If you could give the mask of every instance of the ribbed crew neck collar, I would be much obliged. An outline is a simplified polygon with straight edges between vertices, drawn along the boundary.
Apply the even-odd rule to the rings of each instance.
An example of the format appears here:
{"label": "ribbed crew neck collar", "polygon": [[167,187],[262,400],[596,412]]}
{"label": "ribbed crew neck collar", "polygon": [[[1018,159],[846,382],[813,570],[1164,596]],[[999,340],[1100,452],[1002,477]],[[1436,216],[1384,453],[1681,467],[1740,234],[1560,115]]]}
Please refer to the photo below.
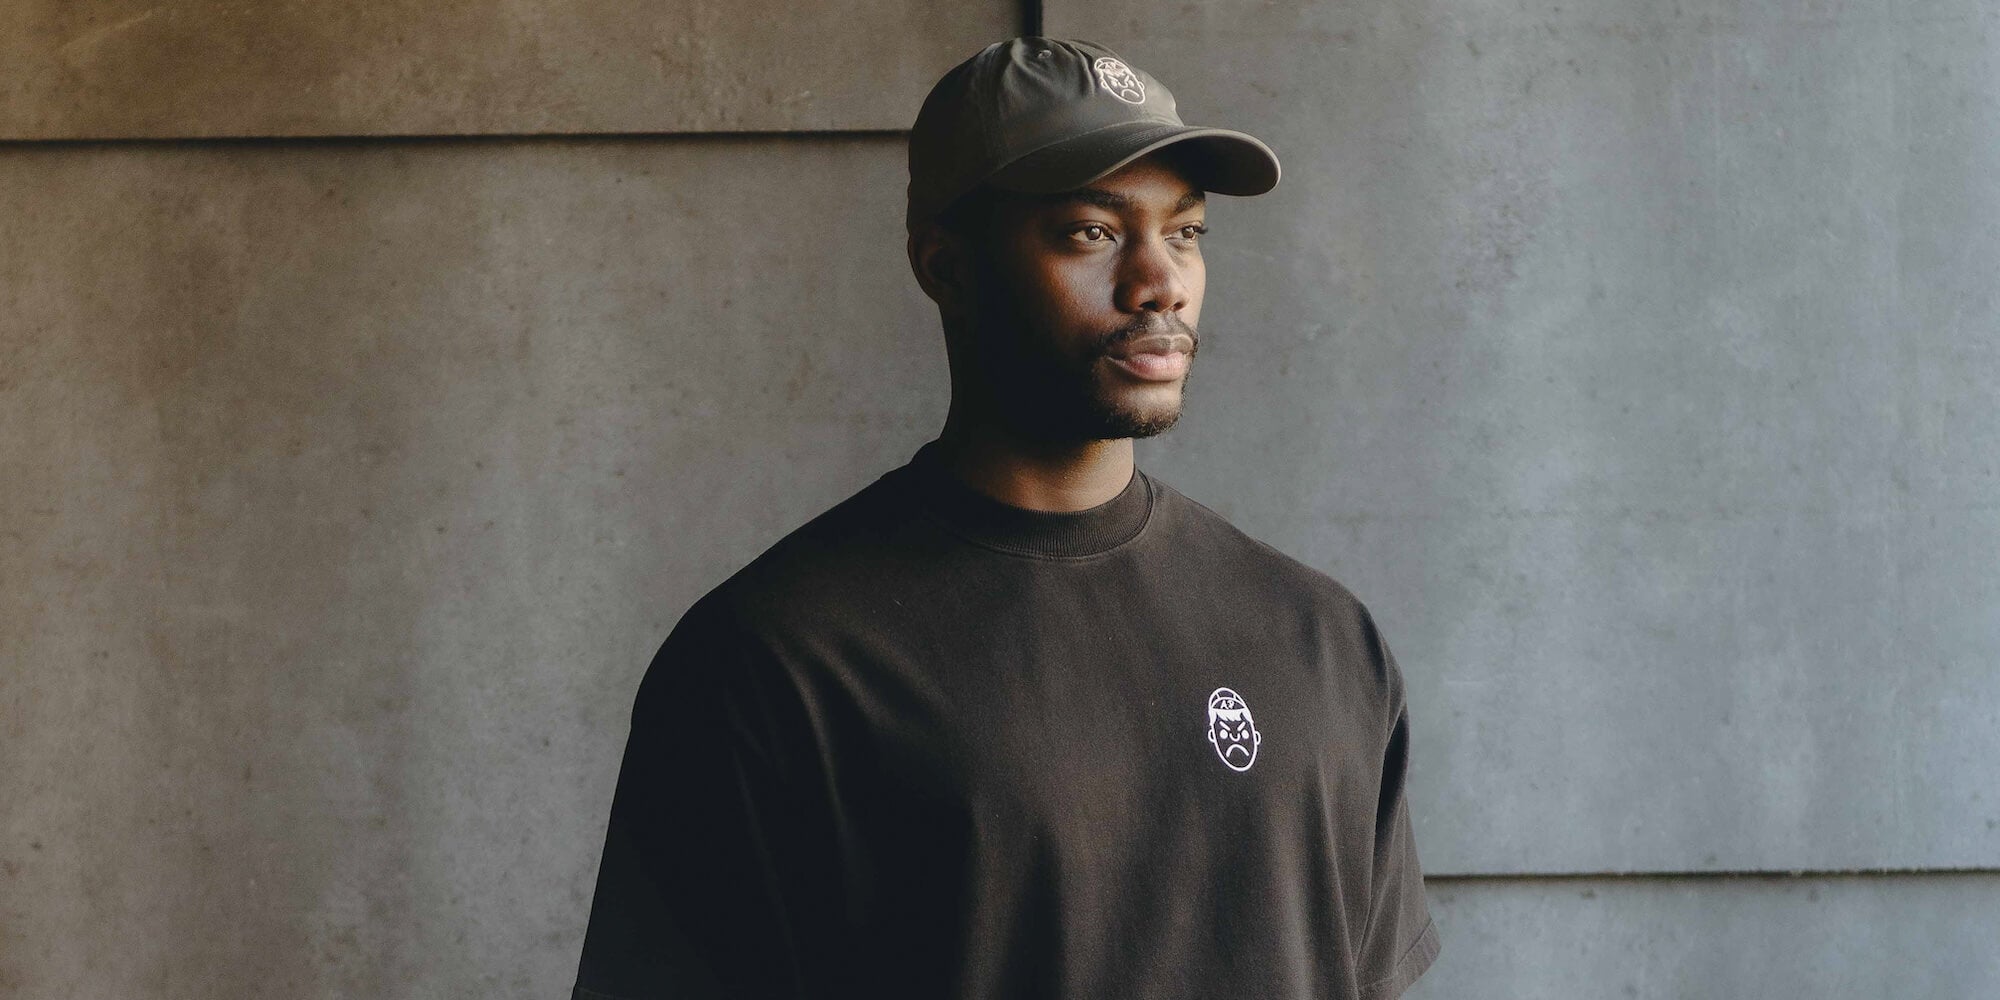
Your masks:
{"label": "ribbed crew neck collar", "polygon": [[1150,478],[1136,467],[1123,492],[1099,505],[1080,511],[1039,511],[1009,505],[961,481],[944,465],[942,443],[935,439],[922,445],[902,470],[920,504],[949,529],[975,543],[1021,555],[1049,558],[1087,556],[1104,552],[1136,537],[1149,521],[1156,493]]}

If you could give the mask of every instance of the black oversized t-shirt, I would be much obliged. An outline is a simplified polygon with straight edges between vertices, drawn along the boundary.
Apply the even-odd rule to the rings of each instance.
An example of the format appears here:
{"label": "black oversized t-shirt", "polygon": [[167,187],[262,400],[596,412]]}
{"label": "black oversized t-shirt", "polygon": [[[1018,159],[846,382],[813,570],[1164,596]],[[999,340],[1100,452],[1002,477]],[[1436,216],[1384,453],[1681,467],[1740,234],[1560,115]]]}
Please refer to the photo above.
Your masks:
{"label": "black oversized t-shirt", "polygon": [[577,980],[577,998],[734,997],[1108,1000],[1112,998],[1396,998],[1438,953],[1404,801],[1409,734],[1401,674],[1365,608],[1334,580],[1241,533],[1213,512],[1137,469],[1122,494],[1085,512],[1039,512],[1012,507],[964,485],[943,469],[936,443],[785,538],[694,604],[664,642],[638,691]]}

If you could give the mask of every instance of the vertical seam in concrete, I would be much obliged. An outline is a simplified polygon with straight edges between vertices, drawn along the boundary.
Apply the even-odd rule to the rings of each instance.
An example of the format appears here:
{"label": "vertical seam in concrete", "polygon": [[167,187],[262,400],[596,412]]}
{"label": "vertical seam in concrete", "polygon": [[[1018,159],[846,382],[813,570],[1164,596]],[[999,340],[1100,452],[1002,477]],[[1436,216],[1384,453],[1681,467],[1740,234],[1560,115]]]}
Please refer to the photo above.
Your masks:
{"label": "vertical seam in concrete", "polygon": [[1028,36],[1038,36],[1043,34],[1043,5],[1041,0],[1022,0],[1022,34]]}

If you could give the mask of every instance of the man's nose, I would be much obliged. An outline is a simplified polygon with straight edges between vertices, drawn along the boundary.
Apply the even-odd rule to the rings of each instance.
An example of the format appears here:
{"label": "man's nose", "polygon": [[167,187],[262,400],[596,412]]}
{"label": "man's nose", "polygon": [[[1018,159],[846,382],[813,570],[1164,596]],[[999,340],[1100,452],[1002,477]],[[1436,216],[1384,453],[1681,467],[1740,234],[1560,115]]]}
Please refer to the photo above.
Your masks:
{"label": "man's nose", "polygon": [[1175,257],[1176,252],[1163,237],[1137,238],[1128,247],[1120,264],[1121,272],[1116,295],[1118,308],[1125,312],[1146,311],[1172,313],[1182,310],[1189,304],[1190,293],[1184,270],[1187,265]]}

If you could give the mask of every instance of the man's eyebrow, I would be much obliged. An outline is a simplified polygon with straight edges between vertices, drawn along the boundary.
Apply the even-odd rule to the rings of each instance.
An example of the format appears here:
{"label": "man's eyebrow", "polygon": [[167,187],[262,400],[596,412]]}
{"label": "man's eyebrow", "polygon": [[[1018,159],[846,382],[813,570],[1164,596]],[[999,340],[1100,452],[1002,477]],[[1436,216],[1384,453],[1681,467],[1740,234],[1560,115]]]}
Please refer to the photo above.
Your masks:
{"label": "man's eyebrow", "polygon": [[[1056,205],[1079,202],[1114,211],[1131,208],[1132,202],[1128,196],[1102,189],[1088,187],[1046,195],[1044,199],[1045,203]],[[1178,200],[1170,214],[1179,214],[1205,202],[1205,192],[1198,189],[1191,189]]]}

